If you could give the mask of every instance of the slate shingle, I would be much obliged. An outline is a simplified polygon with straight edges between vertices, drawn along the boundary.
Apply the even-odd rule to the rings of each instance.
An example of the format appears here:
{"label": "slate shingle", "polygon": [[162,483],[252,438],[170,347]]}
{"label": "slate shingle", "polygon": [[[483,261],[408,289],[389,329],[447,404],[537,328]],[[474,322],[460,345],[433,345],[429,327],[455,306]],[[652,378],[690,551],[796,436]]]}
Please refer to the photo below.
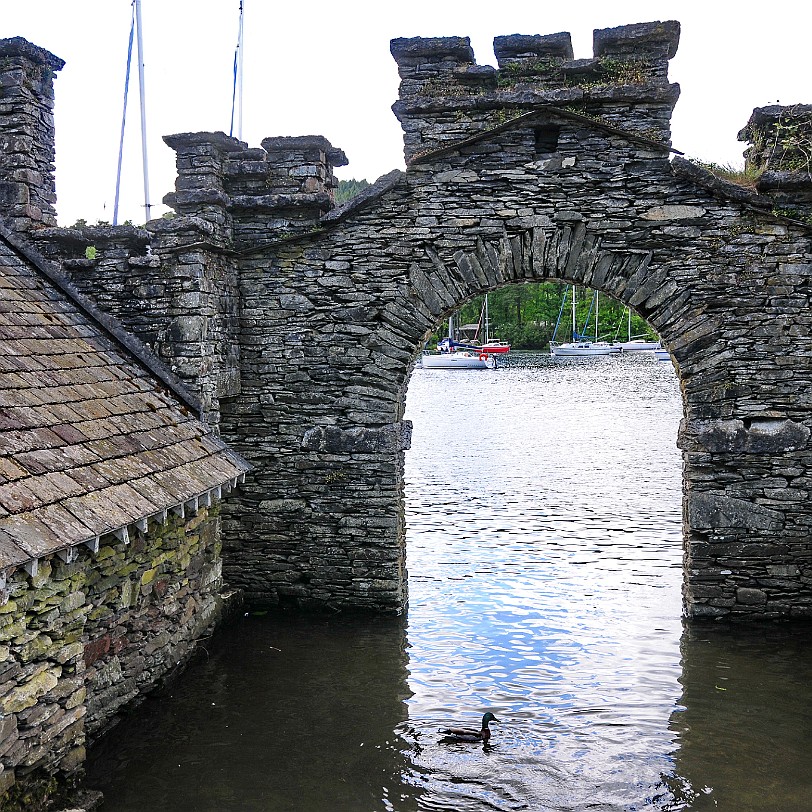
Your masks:
{"label": "slate shingle", "polygon": [[85,311],[4,240],[0,238],[0,570],[88,540],[189,501],[241,476],[250,466],[189,414],[188,408]]}

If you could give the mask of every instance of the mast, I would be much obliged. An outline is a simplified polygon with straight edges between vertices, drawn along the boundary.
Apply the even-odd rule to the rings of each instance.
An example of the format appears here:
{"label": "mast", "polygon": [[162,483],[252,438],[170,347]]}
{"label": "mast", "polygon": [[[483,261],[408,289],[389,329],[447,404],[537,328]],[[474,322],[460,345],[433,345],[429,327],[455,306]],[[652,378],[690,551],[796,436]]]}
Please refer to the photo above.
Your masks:
{"label": "mast", "polygon": [[627,307],[628,323],[628,340],[630,343],[632,334],[631,333],[631,311],[629,307]]}
{"label": "mast", "polygon": [[599,339],[599,329],[598,325],[599,317],[599,293],[596,289],[595,294],[595,341],[597,342]]}
{"label": "mast", "polygon": [[572,287],[572,301],[571,305],[572,309],[572,340],[573,342],[577,341],[576,316],[576,288],[574,284]]}
{"label": "mast", "polygon": [[126,120],[133,43],[136,24],[135,15],[135,9],[133,4],[132,11],[132,17],[129,35],[124,89],[122,119],[121,125],[117,166],[115,190],[112,225],[118,225],[118,216],[120,197],[121,179],[123,155]]}
{"label": "mast", "polygon": [[242,141],[243,123],[243,68],[244,46],[244,2],[241,0],[239,7],[240,11],[239,16],[238,41],[238,100],[239,108],[237,132],[237,139]]}
{"label": "mast", "polygon": [[489,319],[488,298],[488,294],[485,294],[484,307],[484,311],[485,315],[484,320],[484,335],[485,339],[484,343],[487,345],[489,342]]}
{"label": "mast", "polygon": [[139,83],[142,150],[143,178],[146,221],[151,220],[151,206],[149,196],[147,144],[145,98],[144,68],[141,13],[141,0],[134,0],[135,6],[137,42],[137,52]]}

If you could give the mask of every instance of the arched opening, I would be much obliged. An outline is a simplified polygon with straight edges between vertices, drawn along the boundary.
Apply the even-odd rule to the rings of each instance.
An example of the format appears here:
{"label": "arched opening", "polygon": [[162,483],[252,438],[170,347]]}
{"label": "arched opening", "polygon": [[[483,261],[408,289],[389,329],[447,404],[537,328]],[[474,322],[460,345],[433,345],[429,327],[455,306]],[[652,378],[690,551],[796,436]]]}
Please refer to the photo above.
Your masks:
{"label": "arched opening", "polygon": [[[527,798],[532,808],[553,808],[563,797],[551,777],[571,774],[566,793],[573,790],[573,752],[597,788],[597,805],[613,803],[611,784],[657,783],[668,770],[670,712],[679,698],[682,560],[682,465],[676,439],[683,406],[674,366],[657,360],[652,352],[627,352],[604,356],[556,358],[547,350],[512,350],[491,370],[417,368],[409,381],[405,417],[413,422],[412,446],[406,455],[406,531],[409,580],[410,716],[419,719],[457,715],[467,708],[473,722],[490,706],[510,720],[510,737],[527,756],[545,765],[504,786],[505,796]],[[432,791],[446,803],[458,803],[463,792],[432,768]],[[543,304],[544,289],[515,285],[501,289],[528,305]],[[548,317],[537,318],[539,330],[554,328],[560,301],[551,301]],[[605,307],[607,329],[613,312],[628,325],[624,307]],[[471,309],[461,308],[463,324],[479,304],[475,298]],[[457,759],[449,757],[451,774],[459,770]]]}

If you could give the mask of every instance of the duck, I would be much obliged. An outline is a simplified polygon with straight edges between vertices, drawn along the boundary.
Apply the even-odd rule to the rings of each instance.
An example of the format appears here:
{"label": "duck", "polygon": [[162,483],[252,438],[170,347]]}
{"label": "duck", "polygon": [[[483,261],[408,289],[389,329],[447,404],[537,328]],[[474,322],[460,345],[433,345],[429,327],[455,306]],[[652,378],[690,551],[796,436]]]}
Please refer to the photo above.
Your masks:
{"label": "duck", "polygon": [[489,728],[489,722],[500,722],[492,712],[488,711],[483,716],[480,730],[473,728],[447,728],[439,730],[446,736],[440,741],[449,742],[482,742],[487,743],[491,736],[491,732]]}

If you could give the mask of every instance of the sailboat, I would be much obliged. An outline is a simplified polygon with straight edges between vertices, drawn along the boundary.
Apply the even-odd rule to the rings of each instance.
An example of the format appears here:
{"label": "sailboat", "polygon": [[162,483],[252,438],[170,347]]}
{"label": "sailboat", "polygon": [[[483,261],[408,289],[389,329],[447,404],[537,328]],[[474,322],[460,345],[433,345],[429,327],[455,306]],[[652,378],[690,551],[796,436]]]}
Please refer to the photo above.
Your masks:
{"label": "sailboat", "polygon": [[468,346],[455,341],[454,318],[452,314],[449,318],[447,338],[438,343],[438,352],[434,354],[425,349],[419,361],[423,368],[430,369],[484,369],[495,368],[495,359],[478,346]]}
{"label": "sailboat", "polygon": [[[447,353],[461,350],[472,352],[486,353],[490,355],[508,353],[512,347],[509,343],[490,338],[490,328],[488,296],[487,293],[484,298],[483,305],[478,323],[461,327],[460,330],[476,328],[473,340],[458,340],[454,338],[453,322],[449,319],[449,335],[438,343],[437,347],[440,352]],[[481,344],[478,339],[481,330],[484,334],[484,340]]]}
{"label": "sailboat", "polygon": [[628,336],[627,341],[620,343],[615,343],[615,345],[625,352],[632,351],[655,351],[661,349],[661,343],[658,341],[652,341],[644,334],[632,336],[631,327],[631,309],[627,306],[627,324]]}
{"label": "sailboat", "polygon": [[598,339],[599,333],[598,325],[599,313],[599,294],[595,290],[592,306],[595,310],[595,341],[591,340],[584,335],[578,333],[576,319],[576,289],[574,284],[571,288],[572,341],[565,343],[557,343],[555,339],[566,302],[566,291],[563,298],[550,347],[551,355],[555,357],[581,357],[602,356],[620,352],[620,347]]}

